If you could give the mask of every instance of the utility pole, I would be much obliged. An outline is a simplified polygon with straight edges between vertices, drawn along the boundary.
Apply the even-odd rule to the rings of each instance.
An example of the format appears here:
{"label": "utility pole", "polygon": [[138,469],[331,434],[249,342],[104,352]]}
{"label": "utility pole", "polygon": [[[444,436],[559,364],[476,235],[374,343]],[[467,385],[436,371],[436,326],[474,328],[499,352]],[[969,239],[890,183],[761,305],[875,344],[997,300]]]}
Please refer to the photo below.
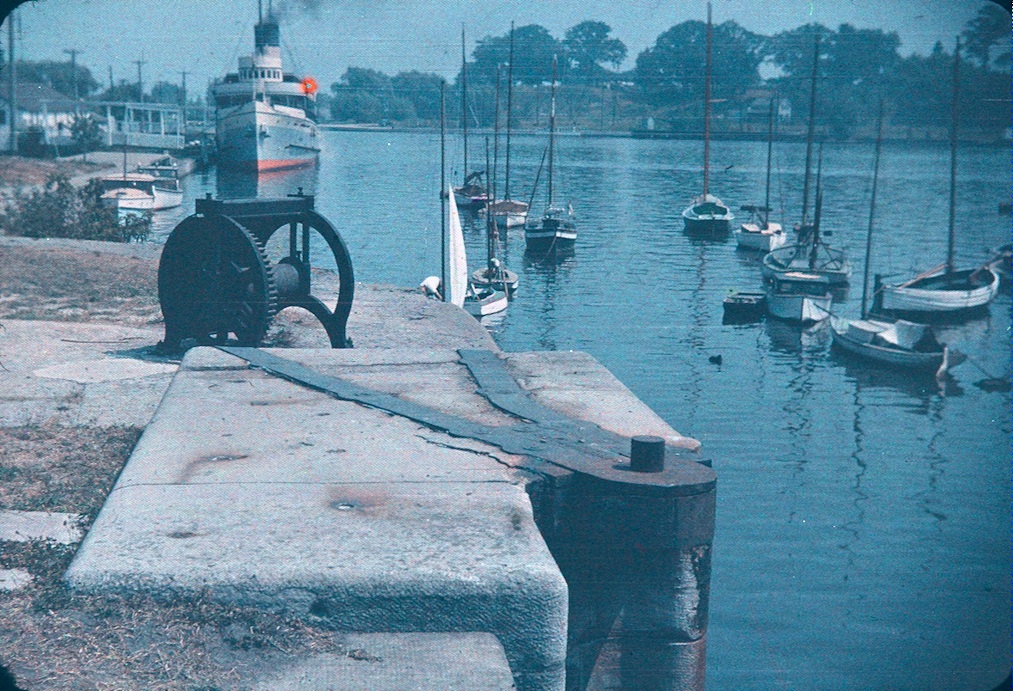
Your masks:
{"label": "utility pole", "polygon": [[143,53],[142,55],[142,59],[133,61],[132,62],[137,65],[138,78],[137,82],[139,91],[139,99],[142,103],[144,101],[144,97],[142,75],[142,66],[147,63],[143,58]]}
{"label": "utility pole", "polygon": [[15,38],[14,26],[15,14],[13,8],[8,16],[9,42],[8,50],[9,64],[9,70],[8,81],[9,91],[8,98],[10,111],[9,116],[10,150],[13,154],[17,154],[17,125],[16,85]]}
{"label": "utility pole", "polygon": [[181,96],[181,105],[185,110],[187,102],[186,95],[186,77],[188,73],[186,70],[181,72],[182,77]]}
{"label": "utility pole", "polygon": [[71,68],[74,90],[74,100],[80,100],[79,92],[78,77],[76,66],[76,56],[84,51],[76,49],[64,49],[63,52],[70,55],[71,59]]}
{"label": "utility pole", "polygon": [[111,65],[109,65],[108,68],[109,87],[110,93],[110,97],[111,97],[114,86],[113,73]]}

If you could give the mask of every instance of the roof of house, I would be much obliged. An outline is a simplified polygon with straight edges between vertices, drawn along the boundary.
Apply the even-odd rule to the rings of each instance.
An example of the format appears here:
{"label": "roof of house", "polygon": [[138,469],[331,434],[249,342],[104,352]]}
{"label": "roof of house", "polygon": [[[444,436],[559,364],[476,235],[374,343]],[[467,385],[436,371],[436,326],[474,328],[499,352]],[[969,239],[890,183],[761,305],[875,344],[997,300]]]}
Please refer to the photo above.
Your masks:
{"label": "roof of house", "polygon": [[[66,112],[75,110],[77,105],[75,101],[45,84],[34,82],[27,82],[17,81],[16,86],[16,98],[17,106],[20,110],[32,112],[42,112],[44,106],[50,112]],[[9,81],[0,79],[0,100],[6,105],[9,101]]]}

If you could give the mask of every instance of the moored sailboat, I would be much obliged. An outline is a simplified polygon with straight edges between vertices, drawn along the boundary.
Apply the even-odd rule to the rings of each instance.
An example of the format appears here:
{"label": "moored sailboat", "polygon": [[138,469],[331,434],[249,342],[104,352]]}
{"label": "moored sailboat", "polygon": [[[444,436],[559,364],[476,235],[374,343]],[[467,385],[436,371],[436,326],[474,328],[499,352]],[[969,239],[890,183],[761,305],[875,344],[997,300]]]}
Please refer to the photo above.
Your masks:
{"label": "moored sailboat", "polygon": [[[834,286],[846,286],[850,279],[851,267],[843,250],[831,247],[821,240],[817,222],[810,222],[808,215],[810,195],[812,148],[814,138],[817,84],[820,49],[820,40],[817,32],[814,42],[813,64],[810,82],[810,99],[806,143],[806,151],[801,221],[796,228],[796,242],[771,251],[763,257],[761,270],[764,277],[770,279],[779,274],[799,270],[826,276]],[[822,164],[822,142],[819,151],[816,180],[816,197],[820,195]]]}
{"label": "moored sailboat", "polygon": [[461,110],[461,123],[463,134],[463,171],[464,179],[462,185],[453,189],[454,198],[459,206],[474,211],[484,208],[489,200],[487,189],[481,182],[486,171],[468,171],[468,130],[467,67],[464,29],[462,25],[461,38],[461,53],[462,61],[461,84],[462,89]]}
{"label": "moored sailboat", "polygon": [[686,233],[694,234],[722,234],[728,232],[730,223],[735,217],[726,205],[717,197],[709,193],[710,118],[711,104],[711,77],[712,37],[711,6],[708,2],[707,11],[705,82],[704,107],[704,157],[702,194],[694,198],[689,206],[682,213]]}
{"label": "moored sailboat", "polygon": [[752,214],[750,220],[741,224],[739,229],[735,232],[738,247],[742,249],[768,252],[786,245],[787,237],[780,223],[769,222],[770,206],[770,190],[774,126],[775,98],[771,96],[768,120],[768,141],[766,175],[765,198],[763,206],[753,205],[745,205],[739,208]]}
{"label": "moored sailboat", "polygon": [[[517,273],[506,268],[497,256],[499,248],[499,234],[497,225],[494,223],[492,215],[487,206],[486,221],[486,266],[473,272],[471,280],[473,285],[479,288],[488,288],[505,292],[510,298],[518,287],[519,277]],[[488,137],[486,143],[486,166],[488,169]],[[495,193],[496,186],[495,179],[490,189]],[[492,170],[496,170],[495,163]]]}
{"label": "moored sailboat", "polygon": [[[802,271],[823,276],[834,286],[847,286],[853,269],[843,250],[831,247],[821,240],[820,221],[815,219],[811,224],[803,217],[803,226],[806,230],[807,242],[800,242],[773,250],[764,256],[761,265],[761,272],[765,279],[772,279],[785,273]],[[816,217],[819,218],[822,201],[821,179],[822,153],[821,144],[816,179]]]}
{"label": "moored sailboat", "polygon": [[505,292],[488,287],[476,287],[469,281],[467,258],[461,221],[456,201],[446,181],[445,150],[445,87],[441,87],[441,242],[442,256],[441,277],[431,276],[426,278],[419,287],[427,294],[461,307],[477,318],[501,312],[506,309],[509,301]]}
{"label": "moored sailboat", "polygon": [[904,369],[934,372],[938,378],[943,375],[950,364],[949,348],[940,343],[929,326],[902,320],[870,319],[868,309],[868,289],[875,210],[883,127],[883,105],[881,101],[877,135],[863,278],[863,288],[860,320],[831,316],[832,337],[834,345],[843,350],[864,358]]}
{"label": "moored sailboat", "polygon": [[525,226],[529,210],[529,204],[525,202],[511,198],[510,189],[510,175],[512,115],[513,68],[514,56],[514,25],[511,21],[510,43],[507,81],[507,104],[506,127],[505,156],[505,184],[503,198],[489,203],[488,208],[494,219],[496,226],[503,229]]}
{"label": "moored sailboat", "polygon": [[950,184],[947,255],[945,263],[899,284],[884,284],[879,287],[876,310],[919,319],[967,314],[985,308],[995,296],[999,287],[999,276],[989,264],[974,268],[955,270],[954,265],[958,117],[957,104],[959,90],[960,42],[958,37],[954,57],[950,143],[951,147]]}
{"label": "moored sailboat", "polygon": [[555,204],[554,195],[555,108],[557,61],[554,56],[553,64],[550,105],[550,132],[548,152],[547,199],[546,208],[540,220],[535,222],[528,221],[525,227],[525,239],[528,251],[547,251],[572,247],[576,240],[577,228],[572,205],[568,204],[565,208]]}

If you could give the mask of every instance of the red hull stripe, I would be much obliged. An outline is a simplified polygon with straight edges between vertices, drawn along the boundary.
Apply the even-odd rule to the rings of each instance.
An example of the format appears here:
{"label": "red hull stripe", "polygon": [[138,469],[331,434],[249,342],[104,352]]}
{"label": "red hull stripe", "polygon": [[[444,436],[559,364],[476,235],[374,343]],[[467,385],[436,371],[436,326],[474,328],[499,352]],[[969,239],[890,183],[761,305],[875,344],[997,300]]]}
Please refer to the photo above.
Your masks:
{"label": "red hull stripe", "polygon": [[313,165],[316,161],[312,158],[300,158],[298,159],[284,159],[262,160],[257,160],[257,170],[261,171],[278,170],[282,169]]}

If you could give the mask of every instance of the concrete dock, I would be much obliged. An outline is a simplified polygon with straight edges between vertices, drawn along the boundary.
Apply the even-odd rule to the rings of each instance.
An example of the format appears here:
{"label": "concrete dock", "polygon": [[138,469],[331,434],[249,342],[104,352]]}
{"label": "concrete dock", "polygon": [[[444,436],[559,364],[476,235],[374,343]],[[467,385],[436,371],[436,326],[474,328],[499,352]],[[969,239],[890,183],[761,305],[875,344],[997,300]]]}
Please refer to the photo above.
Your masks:
{"label": "concrete dock", "polygon": [[[461,310],[403,289],[359,285],[349,328],[355,349],[328,350],[322,328],[295,315],[281,315],[284,342],[298,347],[257,350],[348,384],[487,432],[483,439],[441,430],[376,405],[338,398],[276,376],[218,348],[194,348],[180,362],[153,353],[161,326],[5,320],[2,355],[7,396],[0,400],[0,424],[7,427],[43,424],[108,428],[125,425],[145,430],[64,576],[74,593],[113,597],[139,595],[168,604],[198,597],[317,622],[341,638],[339,653],[300,653],[277,669],[256,668],[243,688],[357,688],[558,689],[653,688],[702,690],[714,491],[714,472],[698,463],[697,442],[674,431],[589,355],[574,352],[502,353],[479,323]],[[627,441],[634,435],[653,435],[669,449],[667,466],[657,473],[634,473]],[[484,353],[502,366],[508,381],[487,380],[468,367],[464,351]],[[26,575],[14,568],[9,579],[18,588]],[[597,662],[612,655],[612,668]]]}

